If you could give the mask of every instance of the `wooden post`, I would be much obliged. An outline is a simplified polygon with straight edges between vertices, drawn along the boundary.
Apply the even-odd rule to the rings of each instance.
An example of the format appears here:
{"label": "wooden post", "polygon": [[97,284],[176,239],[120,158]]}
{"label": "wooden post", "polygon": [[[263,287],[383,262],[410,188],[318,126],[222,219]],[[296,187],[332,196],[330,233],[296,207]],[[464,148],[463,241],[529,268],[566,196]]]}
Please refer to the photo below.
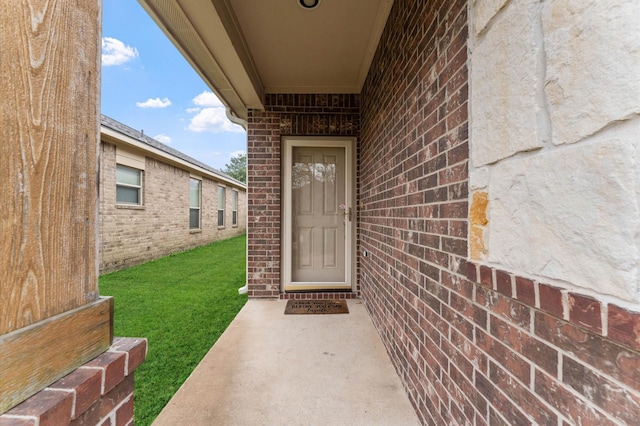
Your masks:
{"label": "wooden post", "polygon": [[99,299],[97,284],[96,240],[97,236],[97,160],[99,133],[99,96],[101,0],[0,1],[0,345],[0,414],[109,347],[111,340],[111,299]]}

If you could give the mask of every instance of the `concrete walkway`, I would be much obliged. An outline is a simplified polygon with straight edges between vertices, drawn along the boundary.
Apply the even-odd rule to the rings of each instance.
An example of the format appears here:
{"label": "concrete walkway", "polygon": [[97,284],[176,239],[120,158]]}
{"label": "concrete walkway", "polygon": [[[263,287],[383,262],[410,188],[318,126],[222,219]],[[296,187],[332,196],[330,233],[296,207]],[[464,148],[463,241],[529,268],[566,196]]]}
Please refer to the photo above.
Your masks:
{"label": "concrete walkway", "polygon": [[392,425],[418,425],[419,421],[403,390],[400,382],[363,304],[358,300],[349,300],[349,314],[331,315],[284,315],[286,301],[265,301],[249,300],[239,314],[157,418],[153,426],[200,425]]}

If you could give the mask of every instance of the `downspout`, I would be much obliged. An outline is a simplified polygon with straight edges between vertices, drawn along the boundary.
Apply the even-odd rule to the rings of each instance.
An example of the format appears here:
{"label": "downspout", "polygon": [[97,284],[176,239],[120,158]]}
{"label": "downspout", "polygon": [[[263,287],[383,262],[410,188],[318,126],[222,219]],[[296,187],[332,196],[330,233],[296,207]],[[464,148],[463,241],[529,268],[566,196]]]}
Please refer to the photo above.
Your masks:
{"label": "downspout", "polygon": [[238,117],[233,113],[229,107],[225,108],[226,116],[232,123],[239,125],[246,131],[247,129],[247,121],[243,119]]}
{"label": "downspout", "polygon": [[[228,106],[225,110],[227,118],[233,123],[239,125],[246,131],[247,129],[247,121],[237,117]],[[238,289],[238,294],[246,294],[248,291],[248,281],[244,286]],[[248,278],[248,273],[246,275]]]}

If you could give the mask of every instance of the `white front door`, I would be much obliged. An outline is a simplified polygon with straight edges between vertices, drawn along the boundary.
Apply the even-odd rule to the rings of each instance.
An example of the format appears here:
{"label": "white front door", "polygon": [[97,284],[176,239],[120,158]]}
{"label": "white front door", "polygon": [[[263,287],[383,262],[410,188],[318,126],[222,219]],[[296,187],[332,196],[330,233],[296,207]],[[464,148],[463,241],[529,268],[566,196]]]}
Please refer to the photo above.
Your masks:
{"label": "white front door", "polygon": [[284,198],[285,210],[283,240],[284,291],[311,290],[351,289],[352,230],[353,216],[351,178],[352,140],[310,139],[285,140]]}

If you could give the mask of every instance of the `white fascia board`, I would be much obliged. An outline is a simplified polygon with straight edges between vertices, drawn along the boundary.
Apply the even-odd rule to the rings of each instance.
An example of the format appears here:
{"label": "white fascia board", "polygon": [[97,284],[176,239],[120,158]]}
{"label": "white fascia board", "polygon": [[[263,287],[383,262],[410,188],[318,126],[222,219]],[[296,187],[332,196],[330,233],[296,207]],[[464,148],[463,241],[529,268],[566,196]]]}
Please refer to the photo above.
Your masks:
{"label": "white fascia board", "polygon": [[137,0],[192,67],[215,93],[225,106],[233,111],[237,117],[247,120],[249,108],[263,109],[264,88],[257,70],[232,14],[230,4],[225,0],[190,0],[186,1],[174,0]]}

